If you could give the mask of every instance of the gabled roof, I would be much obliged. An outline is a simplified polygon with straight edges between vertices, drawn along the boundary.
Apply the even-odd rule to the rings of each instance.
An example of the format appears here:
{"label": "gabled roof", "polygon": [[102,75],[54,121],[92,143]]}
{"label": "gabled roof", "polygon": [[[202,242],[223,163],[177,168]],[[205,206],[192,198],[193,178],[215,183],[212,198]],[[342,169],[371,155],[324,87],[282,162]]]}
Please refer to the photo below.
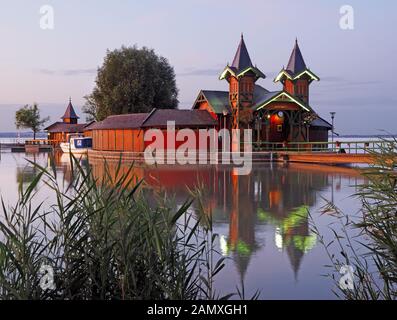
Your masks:
{"label": "gabled roof", "polygon": [[72,124],[61,122],[56,122],[44,129],[46,131],[49,133],[83,133],[85,130],[86,126],[90,125],[92,123],[86,124]]}
{"label": "gabled roof", "polygon": [[61,119],[79,119],[79,118],[76,113],[74,109],[72,103],[70,98],[70,100],[64,115]]}
{"label": "gabled roof", "polygon": [[277,92],[273,92],[269,93],[269,95],[265,97],[267,99],[266,100],[257,104],[252,107],[253,110],[259,110],[265,107],[269,104],[279,99],[283,99],[281,101],[286,102],[284,101],[296,103],[298,105],[303,109],[309,112],[313,112],[313,110],[308,104],[296,97],[292,95],[285,91],[279,91]]}
{"label": "gabled roof", "polygon": [[235,68],[237,72],[247,69],[248,67],[252,67],[252,63],[247,49],[244,40],[243,35],[242,33],[240,42],[238,47],[232,64],[231,67]]}
{"label": "gabled roof", "polygon": [[224,110],[228,110],[228,114],[230,112],[229,99],[229,93],[226,91],[204,90],[201,90],[198,96],[198,97],[195,102],[192,109],[193,109],[197,106],[198,101],[202,96],[206,100],[212,109],[214,113],[219,114],[223,114]]}
{"label": "gabled roof", "polygon": [[176,127],[208,127],[216,125],[216,122],[206,110],[189,110],[167,109],[154,109],[149,113],[139,113],[120,115],[115,115],[107,117],[105,120],[96,123],[89,126],[89,130],[123,129],[137,129],[153,127],[160,128],[167,127],[167,121],[175,121]]}
{"label": "gabled roof", "polygon": [[298,44],[298,40],[296,40],[295,45],[290,57],[286,70],[291,72],[292,74],[296,74],[301,72],[307,69],[305,62]]}
{"label": "gabled roof", "polygon": [[162,128],[167,127],[167,121],[174,121],[176,127],[211,127],[216,125],[217,123],[212,117],[208,111],[204,110],[190,110],[168,109],[154,109],[150,114],[144,121],[141,128],[150,128],[148,127]]}
{"label": "gabled roof", "polygon": [[92,122],[87,123],[85,127],[84,131],[88,131],[92,130],[92,127],[98,122],[94,121],[90,121]]}
{"label": "gabled roof", "polygon": [[318,119],[313,120],[310,124],[311,126],[316,127],[324,127],[330,129],[328,130],[332,130],[332,125],[328,122],[322,118],[320,117],[316,118]]}
{"label": "gabled roof", "polygon": [[259,96],[255,97],[256,94],[254,90],[254,104],[252,107],[253,110],[256,110],[265,103],[270,100],[276,96],[281,92],[279,91],[270,92],[266,90],[266,92],[264,91],[258,92],[257,95]]}
{"label": "gabled roof", "polygon": [[[198,100],[203,96],[210,106],[213,112],[217,114],[223,114],[225,109],[229,114],[231,113],[229,101],[229,91],[221,91],[201,90],[194,104],[192,109],[195,109],[198,103]],[[259,105],[275,95],[281,91],[274,92],[270,92],[264,88],[259,85],[255,85],[254,90],[254,97],[253,102],[254,106]]]}
{"label": "gabled roof", "polygon": [[113,115],[108,117],[102,121],[89,126],[89,130],[113,129],[139,129],[148,116],[148,113],[133,113],[135,114]]}

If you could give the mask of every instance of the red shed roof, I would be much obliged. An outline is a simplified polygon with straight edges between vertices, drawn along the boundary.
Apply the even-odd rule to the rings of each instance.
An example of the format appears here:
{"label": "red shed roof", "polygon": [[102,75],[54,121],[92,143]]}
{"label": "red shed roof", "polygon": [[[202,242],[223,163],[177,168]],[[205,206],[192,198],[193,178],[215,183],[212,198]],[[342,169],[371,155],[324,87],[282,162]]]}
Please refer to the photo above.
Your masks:
{"label": "red shed roof", "polygon": [[167,121],[174,121],[176,127],[191,127],[195,128],[199,127],[203,128],[208,127],[212,127],[216,125],[216,121],[212,117],[208,111],[204,110],[189,110],[167,109],[154,109],[149,115],[142,125],[142,127],[146,128],[151,127],[160,127],[158,128],[167,127]]}
{"label": "red shed roof", "polygon": [[82,133],[84,132],[87,125],[90,125],[88,124],[72,124],[60,122],[57,122],[44,129],[48,132],[51,133],[63,132],[61,133]]}
{"label": "red shed roof", "polygon": [[136,114],[115,115],[107,117],[104,121],[98,122],[94,124],[89,127],[90,130],[113,129],[136,129],[140,128],[142,124],[149,114],[147,113],[134,113]]}
{"label": "red shed roof", "polygon": [[207,110],[189,110],[167,109],[154,109],[149,113],[140,113],[110,116],[102,121],[89,126],[89,130],[114,129],[128,129],[151,128],[162,128],[167,127],[167,121],[175,121],[176,127],[188,127],[197,128],[212,127],[216,125],[216,121],[211,116]]}

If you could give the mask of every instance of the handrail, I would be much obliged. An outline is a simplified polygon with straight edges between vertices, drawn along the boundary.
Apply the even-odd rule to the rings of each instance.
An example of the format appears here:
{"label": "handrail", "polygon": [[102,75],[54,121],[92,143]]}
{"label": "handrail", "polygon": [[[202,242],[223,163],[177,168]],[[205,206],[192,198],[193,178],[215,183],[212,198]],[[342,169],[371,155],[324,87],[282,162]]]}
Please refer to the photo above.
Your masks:
{"label": "handrail", "polygon": [[354,154],[359,154],[375,152],[380,150],[388,145],[393,145],[394,141],[380,140],[368,140],[366,141],[355,141],[313,142],[252,142],[254,152],[255,151],[278,151],[301,152],[332,152]]}
{"label": "handrail", "polygon": [[27,145],[56,145],[63,141],[58,140],[44,139],[37,139],[35,140],[26,140],[25,143]]}

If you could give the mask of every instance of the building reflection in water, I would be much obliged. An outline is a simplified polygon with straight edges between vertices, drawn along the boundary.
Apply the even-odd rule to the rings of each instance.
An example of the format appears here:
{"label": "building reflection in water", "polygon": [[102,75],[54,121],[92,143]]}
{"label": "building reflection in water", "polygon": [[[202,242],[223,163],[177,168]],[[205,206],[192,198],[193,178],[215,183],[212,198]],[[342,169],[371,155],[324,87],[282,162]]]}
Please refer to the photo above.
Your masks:
{"label": "building reflection in water", "polygon": [[[349,185],[360,184],[364,181],[357,171],[349,168],[301,164],[262,164],[255,165],[251,174],[247,176],[237,176],[233,168],[221,166],[169,166],[151,167],[137,166],[131,174],[138,181],[143,178],[145,191],[166,194],[174,200],[176,205],[182,205],[190,196],[189,191],[199,186],[204,189],[203,196],[207,212],[212,215],[215,228],[228,224],[228,234],[220,234],[220,250],[224,255],[233,257],[234,262],[242,280],[244,280],[250,261],[257,251],[266,245],[275,245],[279,250],[287,253],[294,275],[297,280],[302,259],[316,244],[316,235],[310,231],[308,211],[320,201],[320,193],[330,188],[341,189],[341,177],[350,179]],[[64,178],[67,182],[71,181],[69,157],[61,156],[56,156],[54,160],[58,169],[62,171]],[[102,160],[89,161],[94,174],[99,179],[104,176],[105,166]],[[258,240],[261,236],[258,226],[274,228],[274,238],[266,242]],[[118,163],[108,163],[110,172],[115,174]],[[124,164],[119,173],[128,173],[129,164]]]}
{"label": "building reflection in water", "polygon": [[26,187],[35,180],[40,171],[36,165],[42,165],[42,163],[47,157],[47,155],[42,153],[26,153],[22,159],[19,159],[19,157],[13,157],[16,165],[16,183],[20,186]]}
{"label": "building reflection in water", "polygon": [[[64,186],[68,186],[72,182],[73,176],[72,167],[72,163],[70,154],[68,154],[58,151],[49,155],[47,161],[47,166],[50,168],[55,168],[58,175],[62,177]],[[77,160],[82,168],[88,168],[89,164],[88,161],[87,156],[83,155],[75,155],[76,160]]]}

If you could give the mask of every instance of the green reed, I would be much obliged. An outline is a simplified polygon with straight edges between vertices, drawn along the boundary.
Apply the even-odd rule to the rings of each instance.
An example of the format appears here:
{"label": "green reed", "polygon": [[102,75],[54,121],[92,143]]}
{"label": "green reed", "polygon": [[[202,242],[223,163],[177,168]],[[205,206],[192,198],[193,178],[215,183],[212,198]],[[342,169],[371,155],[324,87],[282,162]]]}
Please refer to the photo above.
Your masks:
{"label": "green reed", "polygon": [[[103,177],[95,177],[90,167],[84,169],[75,158],[71,157],[73,177],[71,182],[65,189],[58,181],[55,167],[44,168],[32,163],[38,173],[25,190],[21,185],[18,203],[12,207],[7,206],[3,200],[0,218],[0,299],[81,299],[85,300],[100,299],[220,299],[213,288],[214,276],[222,270],[224,263],[214,248],[216,239],[210,217],[193,213],[190,209],[193,200],[188,201],[177,210],[163,203],[151,208],[140,187],[145,183],[137,180],[133,173],[133,165],[126,171],[121,170],[121,160],[114,173],[105,161]],[[45,263],[54,269],[54,289],[42,289],[39,282],[43,280],[43,274],[40,269]],[[37,194],[44,183],[54,201],[50,206],[44,202],[34,206]]]}
{"label": "green reed", "polygon": [[[368,183],[359,186],[358,192],[354,196],[360,198],[361,206],[358,215],[344,213],[335,206],[328,202],[322,213],[333,214],[339,222],[338,232],[334,226],[330,227],[334,235],[334,239],[327,243],[314,224],[313,229],[319,237],[320,241],[324,246],[332,263],[329,267],[333,269],[327,275],[335,281],[336,287],[335,294],[342,299],[357,300],[395,300],[397,296],[397,139],[392,141],[383,141],[379,146],[379,152],[371,152],[376,162],[369,168],[361,170]],[[352,265],[354,270],[354,290],[342,290],[339,285],[340,277],[339,271],[342,265]],[[340,255],[332,249],[334,244],[337,244]],[[351,230],[357,230],[356,235],[351,236]]]}

